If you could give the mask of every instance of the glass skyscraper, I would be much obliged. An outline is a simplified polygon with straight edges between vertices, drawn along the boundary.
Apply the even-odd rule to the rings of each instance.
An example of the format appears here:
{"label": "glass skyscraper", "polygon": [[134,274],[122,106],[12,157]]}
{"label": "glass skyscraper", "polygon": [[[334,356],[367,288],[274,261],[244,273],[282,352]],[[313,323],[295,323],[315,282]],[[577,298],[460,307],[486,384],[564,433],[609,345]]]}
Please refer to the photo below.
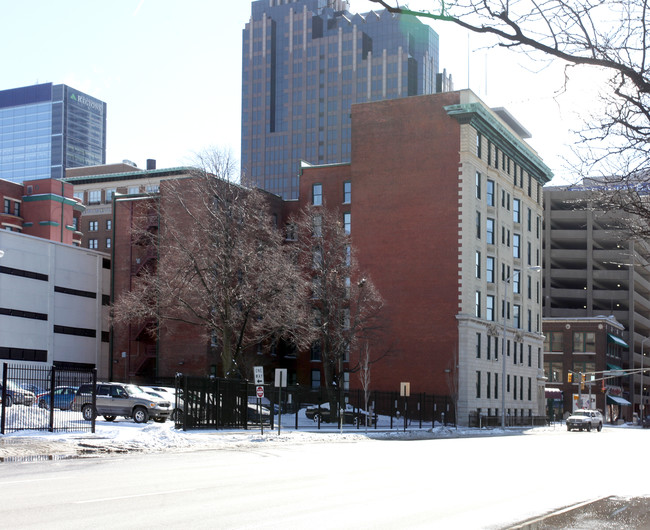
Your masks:
{"label": "glass skyscraper", "polygon": [[449,81],[439,74],[438,34],[414,17],[394,15],[384,10],[362,14],[351,14],[346,0],[260,0],[252,2],[252,15],[243,32],[241,165],[243,182],[260,187],[288,199],[297,199],[299,166],[301,159],[313,164],[350,162],[351,150],[350,106],[355,103],[434,93],[437,86],[446,86]]}
{"label": "glass skyscraper", "polygon": [[64,178],[66,168],[106,164],[106,103],[65,85],[46,83],[0,91],[0,178],[15,182],[44,178]]}

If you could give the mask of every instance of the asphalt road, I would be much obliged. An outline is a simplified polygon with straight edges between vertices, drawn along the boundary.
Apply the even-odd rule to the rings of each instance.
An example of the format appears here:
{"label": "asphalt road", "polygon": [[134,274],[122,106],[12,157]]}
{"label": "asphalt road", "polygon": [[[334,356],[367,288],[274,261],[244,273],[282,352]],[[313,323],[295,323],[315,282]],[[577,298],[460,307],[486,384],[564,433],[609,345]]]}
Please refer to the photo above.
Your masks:
{"label": "asphalt road", "polygon": [[[607,463],[625,447],[630,449],[647,443],[649,432],[604,429],[602,433],[551,432],[546,434],[465,439],[404,441],[374,441],[275,445],[253,444],[225,449],[178,453],[145,454],[0,465],[0,528],[40,529],[115,528],[311,528],[395,529],[400,528],[509,528],[519,522],[588,500],[632,491],[640,495],[649,492],[638,466],[615,466],[615,475],[607,472]],[[589,473],[582,473],[583,465],[593,463]]]}

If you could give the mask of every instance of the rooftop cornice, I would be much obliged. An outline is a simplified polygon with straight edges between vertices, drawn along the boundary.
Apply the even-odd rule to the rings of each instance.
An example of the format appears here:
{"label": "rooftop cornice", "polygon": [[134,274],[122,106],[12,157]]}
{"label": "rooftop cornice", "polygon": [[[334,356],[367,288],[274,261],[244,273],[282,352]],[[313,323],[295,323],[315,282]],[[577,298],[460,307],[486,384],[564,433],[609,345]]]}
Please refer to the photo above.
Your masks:
{"label": "rooftop cornice", "polygon": [[553,173],[549,167],[519,138],[493,116],[491,112],[478,102],[445,106],[444,108],[448,115],[456,120],[461,124],[469,124],[486,137],[499,141],[501,149],[513,160],[525,169],[527,173],[539,182],[542,186],[552,179]]}

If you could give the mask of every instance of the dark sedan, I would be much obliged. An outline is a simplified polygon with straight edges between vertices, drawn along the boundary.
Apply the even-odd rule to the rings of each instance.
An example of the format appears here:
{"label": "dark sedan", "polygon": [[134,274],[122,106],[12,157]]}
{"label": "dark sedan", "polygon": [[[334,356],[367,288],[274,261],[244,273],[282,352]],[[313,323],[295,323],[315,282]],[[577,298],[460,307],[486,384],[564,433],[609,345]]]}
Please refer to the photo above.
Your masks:
{"label": "dark sedan", "polygon": [[[330,407],[329,403],[324,403],[320,405],[311,406],[305,409],[305,414],[307,418],[312,420],[317,423],[328,423],[337,422],[337,414],[330,414]],[[353,407],[349,404],[346,404],[344,411],[344,423],[362,426],[366,425],[366,418],[370,416],[365,410]],[[373,421],[369,420],[367,425],[372,425]]]}

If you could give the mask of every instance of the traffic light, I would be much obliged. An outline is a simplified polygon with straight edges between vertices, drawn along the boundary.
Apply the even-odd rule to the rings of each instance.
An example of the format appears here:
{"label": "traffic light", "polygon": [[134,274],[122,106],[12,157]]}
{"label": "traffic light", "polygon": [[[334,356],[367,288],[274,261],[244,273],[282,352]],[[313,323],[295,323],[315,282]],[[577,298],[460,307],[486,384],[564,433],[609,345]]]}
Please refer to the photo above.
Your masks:
{"label": "traffic light", "polygon": [[568,376],[567,379],[568,383],[572,383],[573,376],[572,372],[568,372]]}

